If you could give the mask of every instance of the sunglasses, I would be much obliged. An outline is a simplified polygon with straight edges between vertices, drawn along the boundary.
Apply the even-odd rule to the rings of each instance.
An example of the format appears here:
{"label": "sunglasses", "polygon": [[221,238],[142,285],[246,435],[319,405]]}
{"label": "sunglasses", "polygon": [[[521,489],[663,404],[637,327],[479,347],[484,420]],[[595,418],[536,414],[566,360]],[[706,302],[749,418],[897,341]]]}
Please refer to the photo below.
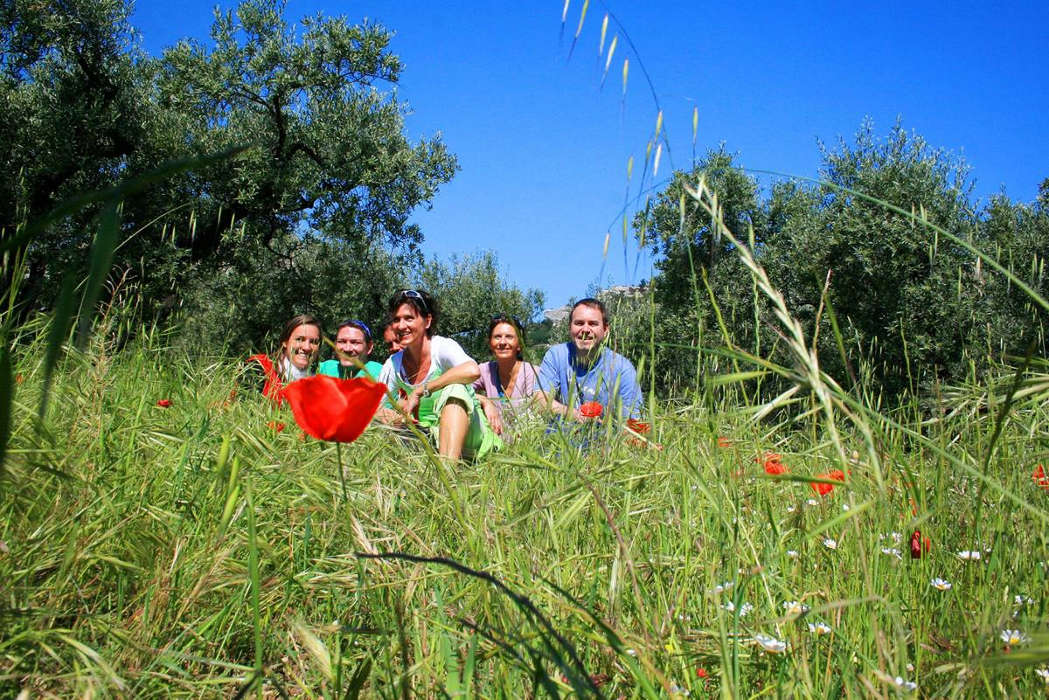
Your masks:
{"label": "sunglasses", "polygon": [[423,296],[418,290],[406,289],[399,292],[397,296],[398,304],[406,298],[412,299],[418,301],[422,308],[423,315],[431,315],[431,313],[425,298]]}
{"label": "sunglasses", "polygon": [[356,328],[364,333],[367,342],[372,342],[372,333],[367,324],[360,320],[354,319],[348,319],[338,324],[338,328],[340,329],[344,327],[352,327]]}
{"label": "sunglasses", "polygon": [[505,322],[515,326],[518,331],[523,331],[524,325],[520,319],[515,316],[511,316],[506,314],[496,314],[489,319],[491,323]]}

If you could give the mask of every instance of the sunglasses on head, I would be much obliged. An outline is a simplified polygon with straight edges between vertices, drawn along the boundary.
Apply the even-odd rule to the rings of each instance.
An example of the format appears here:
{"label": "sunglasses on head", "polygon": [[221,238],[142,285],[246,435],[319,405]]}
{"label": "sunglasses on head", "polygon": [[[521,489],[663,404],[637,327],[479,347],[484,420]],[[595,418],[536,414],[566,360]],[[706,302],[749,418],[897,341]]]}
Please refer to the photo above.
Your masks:
{"label": "sunglasses on head", "polygon": [[356,328],[364,333],[367,342],[372,342],[372,333],[367,324],[360,320],[354,319],[349,319],[342,322],[338,325],[338,328],[348,327],[352,327]]}
{"label": "sunglasses on head", "polygon": [[520,319],[515,316],[510,316],[506,314],[498,314],[491,317],[490,322],[492,323],[505,322],[515,326],[517,330],[522,330],[524,326]]}
{"label": "sunglasses on head", "polygon": [[425,315],[430,315],[430,311],[426,300],[419,291],[411,289],[406,289],[399,292],[397,296],[398,300],[400,301],[406,298],[417,300],[422,307],[422,310]]}

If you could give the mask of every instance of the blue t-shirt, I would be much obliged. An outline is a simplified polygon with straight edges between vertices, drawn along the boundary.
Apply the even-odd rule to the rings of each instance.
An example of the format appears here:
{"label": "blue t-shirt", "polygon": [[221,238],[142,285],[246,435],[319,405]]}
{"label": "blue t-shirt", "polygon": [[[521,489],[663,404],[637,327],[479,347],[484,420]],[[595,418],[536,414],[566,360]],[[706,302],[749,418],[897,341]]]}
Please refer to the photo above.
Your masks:
{"label": "blue t-shirt", "polygon": [[629,360],[607,348],[602,348],[599,357],[592,365],[578,364],[575,344],[569,342],[552,346],[544,356],[538,374],[538,388],[573,411],[583,403],[594,401],[600,403],[605,411],[613,416],[639,419],[642,406],[642,393],[638,383],[636,370]]}

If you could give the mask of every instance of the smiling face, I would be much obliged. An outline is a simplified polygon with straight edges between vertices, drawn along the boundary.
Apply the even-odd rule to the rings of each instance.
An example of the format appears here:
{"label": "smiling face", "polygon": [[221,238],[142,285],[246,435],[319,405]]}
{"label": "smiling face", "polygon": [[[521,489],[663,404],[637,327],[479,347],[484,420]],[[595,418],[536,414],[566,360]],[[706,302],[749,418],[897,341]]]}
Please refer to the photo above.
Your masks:
{"label": "smiling face", "polygon": [[498,323],[492,330],[490,335],[489,342],[491,350],[497,360],[510,359],[517,359],[522,348],[517,332],[513,324],[509,323]]}
{"label": "smiling face", "polygon": [[343,326],[338,332],[336,339],[336,348],[340,351],[339,360],[343,366],[349,366],[353,364],[350,358],[355,358],[363,363],[367,361],[373,345],[368,342],[364,333],[361,329],[354,326]]}
{"label": "smiling face", "polygon": [[589,357],[590,353],[601,345],[608,331],[608,326],[600,309],[583,304],[576,307],[571,314],[570,325],[570,336],[580,356],[584,358]]}
{"label": "smiling face", "polygon": [[294,328],[289,337],[282,345],[282,350],[292,365],[301,370],[307,369],[315,356],[320,345],[320,330],[317,326],[304,324]]}
{"label": "smiling face", "polygon": [[396,332],[391,323],[385,328],[383,338],[389,349],[389,353],[392,354],[400,350],[402,347],[398,340]]}
{"label": "smiling face", "polygon": [[431,321],[432,317],[421,315],[412,304],[404,303],[397,307],[393,314],[393,322],[392,327],[395,333],[396,339],[402,348],[412,346],[421,345]]}

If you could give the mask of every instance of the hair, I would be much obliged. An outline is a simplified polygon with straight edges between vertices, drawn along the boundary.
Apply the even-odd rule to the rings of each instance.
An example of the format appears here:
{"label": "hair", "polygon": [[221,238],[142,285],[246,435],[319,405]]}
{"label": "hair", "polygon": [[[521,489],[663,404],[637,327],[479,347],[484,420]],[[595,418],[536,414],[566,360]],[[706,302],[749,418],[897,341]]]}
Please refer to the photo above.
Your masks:
{"label": "hair", "polygon": [[432,337],[437,327],[438,311],[436,300],[423,290],[405,289],[394,294],[389,303],[388,309],[391,319],[399,307],[404,304],[410,304],[420,316],[430,317],[430,326],[425,330],[427,337]]}
{"label": "hair", "polygon": [[526,335],[522,324],[518,319],[505,313],[501,313],[492,317],[488,326],[487,337],[490,343],[495,327],[501,324],[509,324],[514,328],[517,335],[520,347],[517,352],[517,359],[521,360],[523,356],[522,354],[526,341]]}
{"label": "hair", "polygon": [[609,325],[610,319],[606,307],[603,302],[595,298],[589,297],[578,300],[573,306],[569,316],[570,321],[575,310],[580,306],[586,306],[597,309],[601,312],[602,318],[604,325]]}
{"label": "hair", "polygon": [[373,340],[370,328],[362,321],[355,319],[342,321],[336,328],[336,335],[344,328],[355,328],[361,331],[365,338],[366,343],[372,344]]}

